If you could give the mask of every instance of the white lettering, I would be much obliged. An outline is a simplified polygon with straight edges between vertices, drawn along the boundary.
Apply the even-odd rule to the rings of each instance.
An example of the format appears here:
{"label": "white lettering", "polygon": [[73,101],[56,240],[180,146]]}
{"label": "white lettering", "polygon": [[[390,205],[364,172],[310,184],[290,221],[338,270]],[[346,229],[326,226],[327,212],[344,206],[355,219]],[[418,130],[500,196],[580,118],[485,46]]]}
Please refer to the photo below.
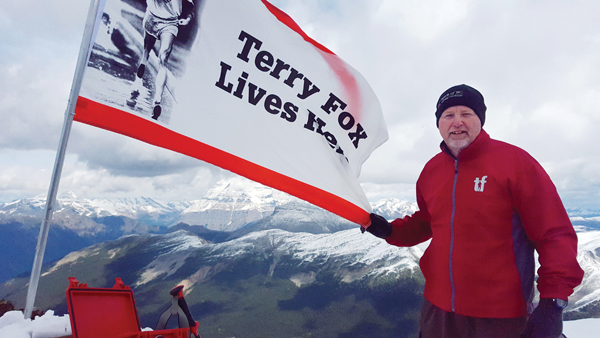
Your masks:
{"label": "white lettering", "polygon": [[475,185],[474,190],[477,192],[483,192],[484,190],[485,183],[487,182],[486,179],[489,176],[483,176],[481,179],[477,178],[475,180]]}

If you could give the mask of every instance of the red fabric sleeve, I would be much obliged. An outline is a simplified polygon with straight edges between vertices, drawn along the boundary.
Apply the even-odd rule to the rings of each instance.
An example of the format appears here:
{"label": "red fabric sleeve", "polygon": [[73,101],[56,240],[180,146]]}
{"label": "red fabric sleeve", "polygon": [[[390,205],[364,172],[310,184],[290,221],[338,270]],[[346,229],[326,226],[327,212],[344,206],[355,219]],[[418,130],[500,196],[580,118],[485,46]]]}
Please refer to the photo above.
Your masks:
{"label": "red fabric sleeve", "polygon": [[572,294],[575,287],[580,284],[584,273],[577,261],[577,236],[555,187],[548,175],[538,162],[528,154],[524,152],[519,160],[517,168],[516,178],[511,187],[513,194],[514,207],[520,216],[526,233],[539,255],[538,286],[541,298],[557,298],[566,299]]}

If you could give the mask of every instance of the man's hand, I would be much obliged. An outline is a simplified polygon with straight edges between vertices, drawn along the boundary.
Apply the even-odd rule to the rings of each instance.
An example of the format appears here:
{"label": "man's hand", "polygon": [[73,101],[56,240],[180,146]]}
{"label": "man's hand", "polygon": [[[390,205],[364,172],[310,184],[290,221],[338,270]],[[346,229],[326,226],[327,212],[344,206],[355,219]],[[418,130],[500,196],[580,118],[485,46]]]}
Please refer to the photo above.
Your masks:
{"label": "man's hand", "polygon": [[191,21],[192,17],[191,15],[187,16],[186,18],[182,19],[178,19],[178,24],[179,26],[183,26],[187,25]]}
{"label": "man's hand", "polygon": [[377,214],[371,213],[370,215],[371,223],[366,229],[362,228],[364,233],[365,230],[378,237],[384,239],[390,236],[392,232],[392,225],[383,217]]}
{"label": "man's hand", "polygon": [[556,338],[561,337],[563,327],[562,316],[563,309],[556,305],[553,299],[542,298],[537,306],[528,319],[524,330],[520,337],[525,338]]}

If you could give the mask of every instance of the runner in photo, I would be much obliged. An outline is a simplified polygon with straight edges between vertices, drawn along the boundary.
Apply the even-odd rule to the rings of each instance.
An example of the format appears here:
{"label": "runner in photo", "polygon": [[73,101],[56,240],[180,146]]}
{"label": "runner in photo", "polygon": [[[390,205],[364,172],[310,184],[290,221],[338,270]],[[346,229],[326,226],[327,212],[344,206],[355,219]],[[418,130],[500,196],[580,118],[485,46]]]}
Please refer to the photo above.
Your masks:
{"label": "runner in photo", "polygon": [[[143,56],[137,71],[137,77],[141,79],[144,74],[149,55],[158,40],[160,43],[158,51],[159,66],[155,81],[154,105],[152,118],[156,120],[160,115],[162,110],[161,106],[162,98],[166,83],[167,77],[167,63],[172,50],[174,40],[177,36],[179,30],[179,26],[184,26],[190,23],[193,16],[193,0],[147,0],[147,7],[143,22],[144,32],[144,51]],[[191,5],[184,17],[183,12],[183,1],[187,1]]]}

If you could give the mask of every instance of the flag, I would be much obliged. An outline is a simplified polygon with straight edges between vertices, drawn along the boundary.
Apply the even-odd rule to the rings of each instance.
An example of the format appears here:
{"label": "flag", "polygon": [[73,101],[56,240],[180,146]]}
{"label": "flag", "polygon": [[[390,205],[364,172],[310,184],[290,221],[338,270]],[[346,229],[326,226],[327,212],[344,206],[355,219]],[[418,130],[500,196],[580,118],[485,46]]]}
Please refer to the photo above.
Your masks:
{"label": "flag", "polygon": [[358,181],[362,164],[388,136],[378,99],[364,78],[335,54],[305,34],[289,16],[265,0],[103,0],[95,26],[95,33],[76,106],[74,120],[121,134],[202,160],[305,200],[354,222],[365,225],[369,222],[370,205]]}

